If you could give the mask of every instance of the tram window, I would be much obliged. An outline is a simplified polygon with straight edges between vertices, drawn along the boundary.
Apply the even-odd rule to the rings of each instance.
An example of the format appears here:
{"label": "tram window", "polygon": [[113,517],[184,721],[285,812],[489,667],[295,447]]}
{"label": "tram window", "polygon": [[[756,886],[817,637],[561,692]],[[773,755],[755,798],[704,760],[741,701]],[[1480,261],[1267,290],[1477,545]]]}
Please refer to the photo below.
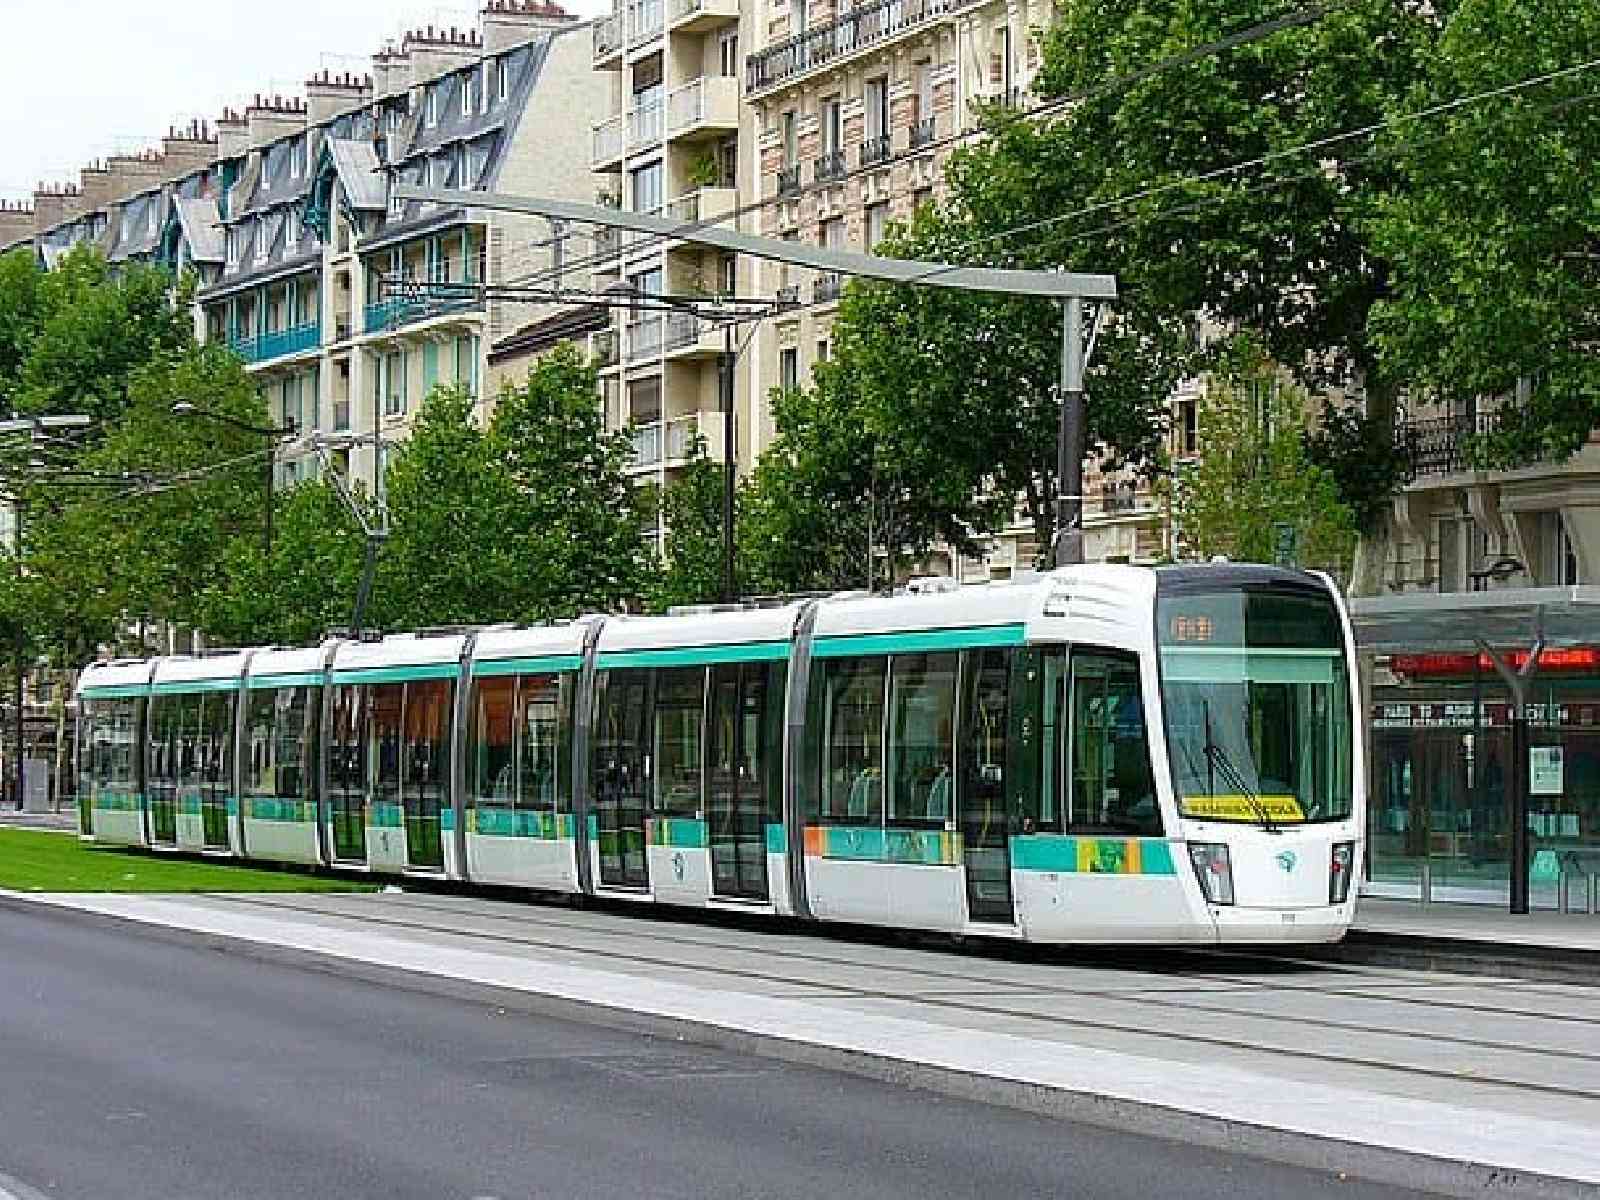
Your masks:
{"label": "tram window", "polygon": [[404,684],[367,685],[366,705],[367,731],[365,746],[367,757],[367,778],[370,783],[373,802],[397,804],[400,784],[401,726]]}
{"label": "tram window", "polygon": [[516,727],[519,786],[517,802],[519,808],[556,811],[563,781],[562,758],[561,679],[559,675],[522,676],[518,681],[516,705]]}
{"label": "tram window", "polygon": [[507,675],[480,679],[474,682],[470,714],[469,757],[471,774],[470,795],[475,806],[487,808],[511,808],[515,802],[514,732],[516,677]]}
{"label": "tram window", "polygon": [[604,671],[597,678],[593,785],[597,796],[642,805],[649,792],[651,757],[644,714],[648,711],[652,672],[641,668]]}
{"label": "tram window", "polygon": [[314,696],[318,694],[311,687],[278,688],[274,692],[274,716],[271,755],[276,774],[273,782],[279,797],[291,799],[309,798],[313,791],[308,785],[308,767],[312,759],[307,749],[315,743],[307,738],[308,712],[315,712]]}
{"label": "tram window", "polygon": [[406,793],[411,796],[442,797],[448,772],[450,715],[453,684],[449,679],[411,681],[404,685],[402,780]]}
{"label": "tram window", "polygon": [[275,689],[263,688],[247,692],[245,735],[244,792],[251,796],[270,797],[276,795],[276,772],[274,768],[273,728],[275,717],[277,693]]}
{"label": "tram window", "polygon": [[363,710],[364,688],[360,684],[336,687],[333,700],[332,742],[329,758],[329,786],[347,792],[362,792],[365,788],[363,734],[365,727]]}
{"label": "tram window", "polygon": [[823,819],[846,824],[881,824],[883,812],[882,760],[882,736],[887,659],[877,658],[830,660],[825,671],[826,698],[824,740],[825,745]]}
{"label": "tram window", "polygon": [[888,821],[889,825],[940,826],[953,817],[953,732],[957,655],[953,653],[899,655],[893,659],[890,681],[892,723],[889,760]]}
{"label": "tram window", "polygon": [[1067,653],[1058,648],[1045,651],[1041,656],[1039,773],[1034,821],[1036,830],[1061,832],[1061,814],[1066,806],[1062,798],[1066,790],[1069,686]]}
{"label": "tram window", "polygon": [[1008,754],[1008,715],[1010,652],[999,648],[968,652],[963,665],[961,754],[957,757],[961,768],[959,807],[965,821],[977,816],[983,826],[1005,828],[1006,765]]}
{"label": "tram window", "polygon": [[1106,652],[1073,652],[1071,663],[1071,718],[1068,756],[1070,788],[1064,804],[1068,832],[1110,832],[1154,836],[1163,832],[1147,741],[1137,658],[1130,654]]}
{"label": "tram window", "polygon": [[664,814],[694,817],[702,811],[702,756],[706,671],[703,667],[662,670],[657,676],[654,730],[654,752],[657,765],[655,807]]}
{"label": "tram window", "polygon": [[201,780],[212,791],[232,789],[234,746],[234,708],[237,697],[234,693],[208,692],[196,697],[200,706],[200,728]]}

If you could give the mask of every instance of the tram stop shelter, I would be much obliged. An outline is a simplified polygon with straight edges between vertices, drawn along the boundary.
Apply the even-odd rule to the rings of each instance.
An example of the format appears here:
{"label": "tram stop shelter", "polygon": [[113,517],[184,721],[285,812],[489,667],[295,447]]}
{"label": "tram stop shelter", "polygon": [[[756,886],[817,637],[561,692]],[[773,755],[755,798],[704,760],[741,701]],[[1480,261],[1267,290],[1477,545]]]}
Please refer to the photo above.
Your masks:
{"label": "tram stop shelter", "polygon": [[1595,911],[1600,878],[1600,587],[1588,585],[1356,598],[1350,604],[1369,707],[1369,839],[1363,895],[1495,903],[1521,914],[1533,908]]}

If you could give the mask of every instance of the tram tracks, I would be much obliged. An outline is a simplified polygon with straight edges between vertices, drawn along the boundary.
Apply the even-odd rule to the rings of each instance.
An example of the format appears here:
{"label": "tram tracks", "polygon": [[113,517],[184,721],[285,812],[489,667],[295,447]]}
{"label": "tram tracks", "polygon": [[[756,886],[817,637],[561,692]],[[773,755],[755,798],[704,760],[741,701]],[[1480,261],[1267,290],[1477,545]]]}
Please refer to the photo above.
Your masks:
{"label": "tram tracks", "polygon": [[[1004,1020],[1055,1031],[1070,1028],[1128,1038],[1145,1039],[1343,1067],[1358,1067],[1405,1076],[1581,1101],[1600,1101],[1600,1088],[1545,1083],[1506,1071],[1486,1073],[1470,1066],[1456,1069],[1342,1050],[1335,1052],[1288,1039],[1235,1037],[1207,1032],[1198,1022],[1184,1022],[1180,1028],[1147,1027],[1085,1013],[1041,1013],[936,992],[832,982],[730,964],[707,965],[629,949],[572,944],[571,935],[626,937],[630,935],[546,918],[540,909],[531,906],[527,918],[474,913],[476,920],[519,926],[514,930],[479,928],[364,912],[356,914],[300,903],[288,898],[234,895],[208,897],[236,905],[285,910],[324,919],[490,943],[494,946],[555,951],[581,959],[689,974],[697,973],[771,988],[802,989],[816,1002],[916,1005],[950,1018],[975,1017]],[[1200,1017],[1220,1015],[1269,1027],[1307,1026],[1406,1043],[1450,1046],[1467,1052],[1521,1055],[1533,1061],[1600,1062],[1600,1055],[1568,1048],[1548,1048],[1432,1030],[1384,1031],[1368,1024],[1237,1010],[1229,1006],[1180,1001],[1114,989],[1063,985],[1041,988],[1020,980],[984,980],[934,968],[857,961],[847,957],[785,951],[782,958],[852,971],[870,970],[943,981],[958,980],[968,989],[992,982],[994,992],[1138,1007],[1142,1009]],[[755,949],[689,937],[653,936],[651,940],[739,954],[755,953]],[[1455,1005],[1413,997],[1402,1002],[1514,1016],[1484,1005]],[[463,913],[442,904],[406,903],[407,911]],[[1251,990],[1293,992],[1314,989],[1251,982]],[[1357,993],[1355,998],[1391,1002],[1392,996]],[[542,926],[543,936],[528,936],[528,924]],[[1198,976],[1233,985],[1233,976]],[[1550,1018],[1545,1014],[1522,1013],[1526,1017]]]}

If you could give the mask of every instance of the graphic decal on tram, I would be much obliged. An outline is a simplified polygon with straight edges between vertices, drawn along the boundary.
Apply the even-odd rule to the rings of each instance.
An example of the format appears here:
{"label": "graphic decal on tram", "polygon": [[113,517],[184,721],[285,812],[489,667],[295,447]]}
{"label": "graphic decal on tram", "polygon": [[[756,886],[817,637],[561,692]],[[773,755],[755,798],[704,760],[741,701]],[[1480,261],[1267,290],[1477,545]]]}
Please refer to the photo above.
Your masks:
{"label": "graphic decal on tram", "polygon": [[656,617],[588,617],[562,625],[484,629],[91,665],[80,679],[81,832],[101,842],[684,905],[1045,941],[1325,941],[1341,937],[1353,914],[1351,879],[1362,860],[1365,796],[1350,627],[1337,592],[1321,577],[1269,568],[1221,564],[1175,568],[1075,567],[1017,583],[893,597],[853,597]]}

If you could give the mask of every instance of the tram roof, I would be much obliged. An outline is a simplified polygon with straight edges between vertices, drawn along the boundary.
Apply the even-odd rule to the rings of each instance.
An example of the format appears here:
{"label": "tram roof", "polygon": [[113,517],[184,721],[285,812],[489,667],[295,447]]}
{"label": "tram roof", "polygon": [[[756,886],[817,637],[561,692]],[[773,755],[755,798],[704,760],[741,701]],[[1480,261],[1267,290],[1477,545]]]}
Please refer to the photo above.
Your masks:
{"label": "tram roof", "polygon": [[656,616],[608,618],[601,632],[598,646],[600,653],[655,649],[685,649],[702,647],[777,643],[790,641],[799,608],[797,603],[774,608],[748,609]]}
{"label": "tram roof", "polygon": [[555,657],[567,657],[581,654],[590,622],[582,620],[562,624],[542,626],[489,628],[478,634],[473,647],[473,663]]}
{"label": "tram roof", "polygon": [[106,694],[109,689],[115,689],[117,694],[130,694],[147,690],[155,660],[143,659],[90,663],[81,671],[77,684],[77,692],[80,697],[87,693],[92,700],[96,692]]}
{"label": "tram roof", "polygon": [[376,642],[349,641],[341,643],[335,652],[332,668],[337,682],[342,673],[374,671],[393,668],[458,666],[467,635],[460,633],[433,635],[405,633],[389,635]]}
{"label": "tram roof", "polygon": [[165,658],[157,660],[152,682],[153,690],[202,690],[219,685],[238,684],[248,658],[248,651],[235,651],[208,657],[185,657]]}
{"label": "tram roof", "polygon": [[1427,651],[1477,651],[1481,641],[1495,648],[1526,648],[1541,637],[1548,648],[1600,643],[1600,586],[1578,585],[1444,594],[1425,592],[1352,599],[1349,604],[1358,650],[1381,654]]}
{"label": "tram roof", "polygon": [[[332,645],[325,643],[319,646],[307,648],[270,648],[259,651],[251,657],[248,668],[248,679],[258,687],[267,678],[276,678],[285,683],[289,681],[288,677],[319,675],[323,670]],[[315,682],[307,678],[304,682]]]}

